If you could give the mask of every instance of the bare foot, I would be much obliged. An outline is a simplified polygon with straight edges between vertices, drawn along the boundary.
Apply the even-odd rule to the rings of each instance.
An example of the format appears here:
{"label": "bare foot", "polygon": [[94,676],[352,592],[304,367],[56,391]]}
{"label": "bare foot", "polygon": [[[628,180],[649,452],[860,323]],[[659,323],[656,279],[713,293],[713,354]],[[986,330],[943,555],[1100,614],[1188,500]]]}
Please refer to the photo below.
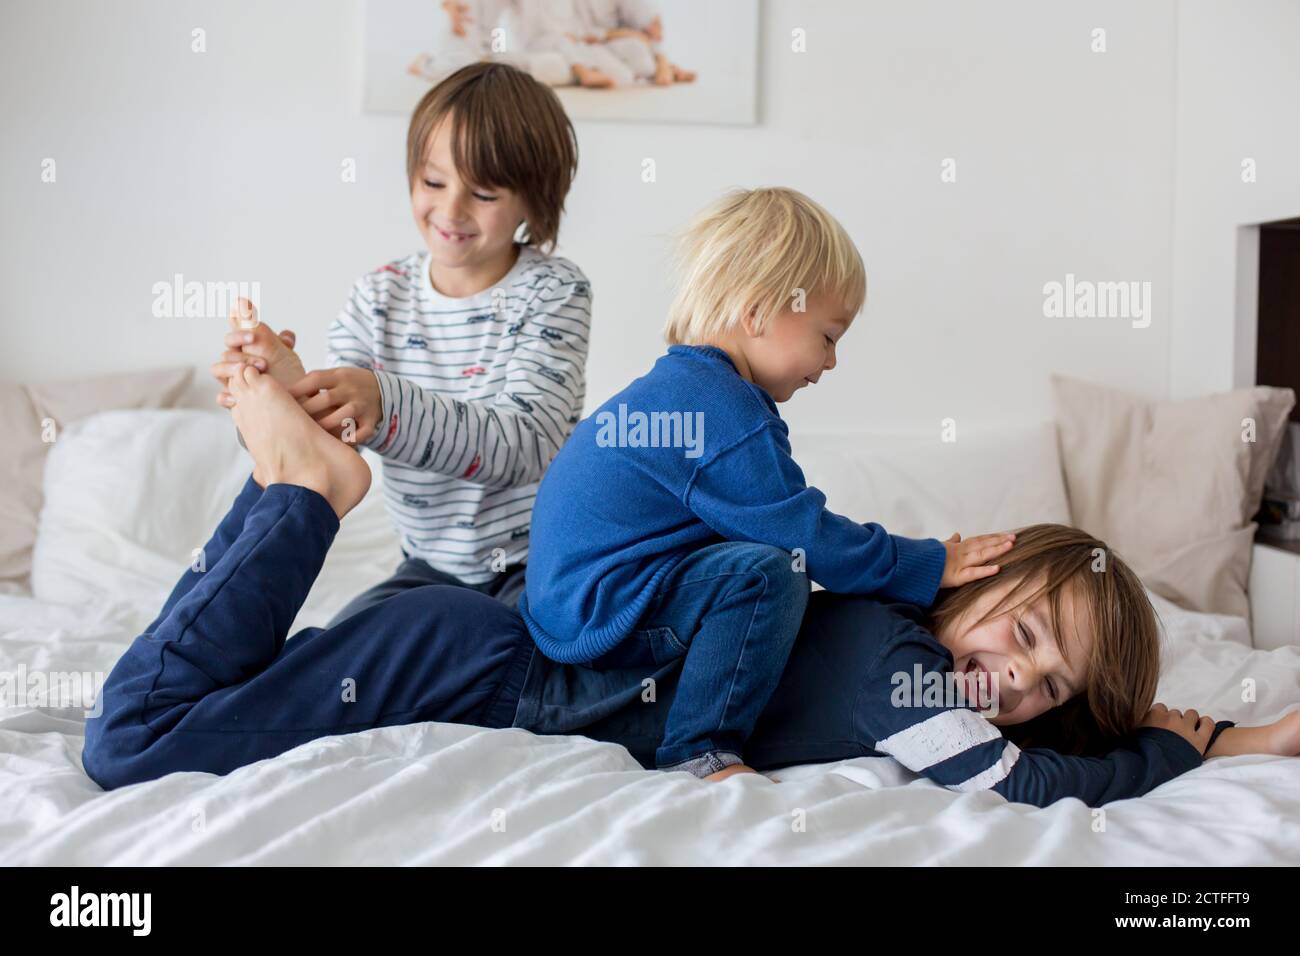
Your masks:
{"label": "bare foot", "polygon": [[589,88],[612,88],[615,84],[613,79],[606,74],[599,70],[575,64],[572,69],[574,74],[580,85]]}
{"label": "bare foot", "polygon": [[299,357],[292,347],[296,340],[292,331],[287,329],[277,335],[271,328],[260,321],[255,307],[247,299],[240,299],[232,310],[230,316],[231,331],[226,335],[226,348],[264,359],[270,376],[285,387],[294,384],[305,375],[305,369]]}
{"label": "bare foot", "polygon": [[736,764],[727,767],[722,770],[706,776],[702,779],[715,782],[720,781],[734,775],[744,773],[756,774],[758,772],[744,764]]}
{"label": "bare foot", "polygon": [[428,68],[430,58],[429,54],[419,54],[408,67],[407,71],[410,75],[423,78],[428,78],[426,72]]}
{"label": "bare foot", "polygon": [[279,383],[249,366],[228,381],[236,403],[231,413],[255,464],[253,479],[264,487],[274,483],[296,485],[315,491],[324,497],[340,519],[363,499],[370,486],[371,474],[369,467],[355,450],[319,427]]}
{"label": "bare foot", "polygon": [[675,82],[684,83],[692,83],[697,77],[697,72],[673,66],[673,78]]}
{"label": "bare foot", "polygon": [[657,54],[655,57],[655,71],[651,81],[656,85],[664,86],[672,84],[674,80],[673,66],[664,54]]}

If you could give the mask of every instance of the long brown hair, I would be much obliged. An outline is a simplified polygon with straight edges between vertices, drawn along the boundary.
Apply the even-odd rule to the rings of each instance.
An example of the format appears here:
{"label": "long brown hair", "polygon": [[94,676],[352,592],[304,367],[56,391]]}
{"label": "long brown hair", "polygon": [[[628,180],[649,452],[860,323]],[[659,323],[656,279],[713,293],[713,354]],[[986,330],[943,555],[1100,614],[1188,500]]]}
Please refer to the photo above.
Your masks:
{"label": "long brown hair", "polygon": [[566,197],[577,169],[577,141],[572,125],[554,92],[522,71],[501,63],[481,62],[462,67],[429,90],[416,106],[410,121],[407,140],[407,186],[412,189],[424,165],[428,139],[444,118],[450,116],[452,153],[458,175],[475,186],[506,188],[519,193],[527,211],[525,241],[548,253],[554,248]]}
{"label": "long brown hair", "polygon": [[998,561],[1000,573],[941,593],[930,614],[933,631],[952,625],[991,589],[1012,578],[1014,585],[994,608],[970,626],[1048,594],[1053,631],[1061,636],[1061,601],[1064,588],[1071,587],[1076,608],[1084,607],[1091,624],[1092,643],[1087,664],[1084,690],[1070,700],[1024,723],[1000,727],[1004,736],[1022,746],[1045,747],[1067,754],[1104,753],[1139,725],[1154,701],[1159,672],[1159,634],[1156,614],[1138,577],[1105,543],[1080,530],[1057,524],[1038,524],[1016,530],[1016,544]]}

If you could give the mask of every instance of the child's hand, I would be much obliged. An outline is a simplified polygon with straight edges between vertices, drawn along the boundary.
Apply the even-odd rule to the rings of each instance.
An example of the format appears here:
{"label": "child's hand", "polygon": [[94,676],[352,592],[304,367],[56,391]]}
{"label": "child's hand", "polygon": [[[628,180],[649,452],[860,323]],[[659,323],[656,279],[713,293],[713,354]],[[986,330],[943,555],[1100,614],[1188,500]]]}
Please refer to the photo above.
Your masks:
{"label": "child's hand", "polygon": [[1271,724],[1252,727],[1235,726],[1227,728],[1218,736],[1209,752],[1204,755],[1208,757],[1229,756],[1240,754],[1269,754],[1281,756],[1300,756],[1300,711],[1293,711]]}
{"label": "child's hand", "polygon": [[1155,703],[1139,726],[1156,727],[1173,731],[1194,746],[1204,756],[1217,722],[1209,716],[1202,716],[1195,710],[1171,710],[1161,703]]}
{"label": "child's hand", "polygon": [[211,366],[210,373],[224,388],[216,400],[225,407],[233,407],[235,401],[224,387],[230,377],[238,372],[246,365],[253,365],[260,371],[268,374],[286,388],[295,383],[305,374],[301,361],[293,349],[297,336],[287,328],[277,335],[258,319],[255,307],[247,299],[240,299],[232,309],[230,316],[231,331],[227,333],[224,340],[227,350],[218,361]]}
{"label": "child's hand", "polygon": [[1270,752],[1278,755],[1293,756],[1300,756],[1300,711],[1294,711],[1287,714],[1268,727],[1269,735]]}
{"label": "child's hand", "polygon": [[952,537],[943,542],[947,552],[945,564],[940,584],[941,588],[960,586],[997,573],[1000,566],[986,564],[990,560],[1003,554],[1012,547],[1015,537],[1014,533],[999,533],[982,535],[963,541],[959,533],[954,533]]}
{"label": "child's hand", "polygon": [[365,442],[376,433],[382,411],[382,398],[377,380],[372,370],[354,367],[341,367],[332,369],[315,371],[302,377],[287,390],[322,427],[348,444]]}

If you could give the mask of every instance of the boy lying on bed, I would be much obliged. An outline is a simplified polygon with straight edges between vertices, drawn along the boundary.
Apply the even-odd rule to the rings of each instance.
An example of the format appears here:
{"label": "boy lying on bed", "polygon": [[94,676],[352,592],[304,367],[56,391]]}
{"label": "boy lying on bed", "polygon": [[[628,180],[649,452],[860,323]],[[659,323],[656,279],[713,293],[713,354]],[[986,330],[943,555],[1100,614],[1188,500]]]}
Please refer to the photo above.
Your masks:
{"label": "boy lying on bed", "polygon": [[[279,383],[249,367],[230,380],[236,422],[255,463],[252,475],[206,546],[207,572],[185,571],[156,619],[118,661],[101,692],[102,714],[87,721],[83,766],[94,781],[110,789],[185,770],[223,774],[325,736],[428,720],[586,735],[623,744],[644,764],[651,764],[683,658],[675,657],[656,670],[596,671],[543,658],[517,612],[475,590],[437,585],[412,589],[325,628],[307,628],[285,641],[344,516],[369,488],[369,468],[353,449],[319,427]],[[1071,796],[1093,805],[1139,795],[1214,756],[1251,752],[1300,754],[1300,712],[1266,726],[1244,728],[1152,705],[1158,652],[1155,615],[1138,580],[1103,543],[1071,529],[1041,525],[1021,530],[999,573],[940,597],[928,630],[917,608],[822,592],[814,594],[780,682],[746,747],[746,760],[759,769],[885,753],[952,790],[990,789],[1011,800],[1043,805]],[[997,715],[981,716],[976,706],[898,693],[898,678],[971,672],[971,663],[999,676]],[[1075,756],[1020,746],[1001,733],[1027,729],[1066,748],[1114,747],[1102,756]],[[1104,573],[1093,571],[1096,547],[1108,555]]]}

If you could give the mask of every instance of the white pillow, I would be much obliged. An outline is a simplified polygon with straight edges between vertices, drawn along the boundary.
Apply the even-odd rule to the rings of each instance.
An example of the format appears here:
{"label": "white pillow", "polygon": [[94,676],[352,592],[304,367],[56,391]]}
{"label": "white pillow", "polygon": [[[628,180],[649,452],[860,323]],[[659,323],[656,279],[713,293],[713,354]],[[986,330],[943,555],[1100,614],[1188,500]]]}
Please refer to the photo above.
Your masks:
{"label": "white pillow", "polygon": [[932,436],[882,433],[791,434],[792,449],[808,483],[826,493],[828,509],[859,522],[877,521],[893,534],[944,539],[956,530],[966,537],[1044,522],[1070,524],[1070,517],[1053,423],[1026,426],[958,431],[956,442],[942,442],[937,428]]}
{"label": "white pillow", "polygon": [[[33,558],[32,585],[36,599],[65,604],[127,601],[149,618],[155,614],[197,549],[202,548],[251,472],[251,460],[239,444],[229,415],[223,411],[107,411],[68,426],[50,450],[44,477],[44,500]],[[375,479],[365,500],[346,519],[294,630],[309,624],[322,624],[356,594],[391,574],[401,557],[397,537],[384,511],[378,460],[366,453]]]}

